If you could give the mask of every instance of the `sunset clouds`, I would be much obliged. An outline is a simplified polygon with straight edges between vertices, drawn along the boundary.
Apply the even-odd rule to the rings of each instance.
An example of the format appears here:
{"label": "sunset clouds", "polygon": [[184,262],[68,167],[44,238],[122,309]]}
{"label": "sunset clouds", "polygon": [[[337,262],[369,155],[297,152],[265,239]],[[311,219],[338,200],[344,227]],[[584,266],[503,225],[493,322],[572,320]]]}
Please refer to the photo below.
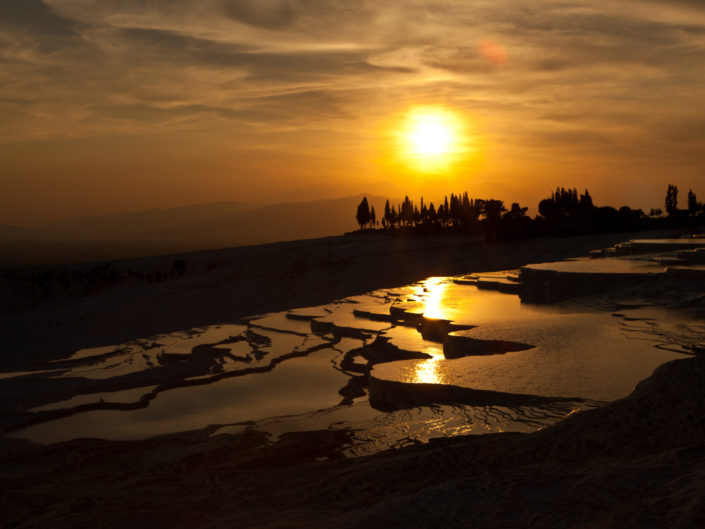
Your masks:
{"label": "sunset clouds", "polygon": [[[47,209],[45,193],[74,185],[83,188],[62,207],[50,206],[56,215],[71,214],[65,209],[128,209],[230,198],[256,200],[332,196],[363,191],[382,194],[403,193],[408,186],[402,169],[385,163],[385,123],[412,104],[443,104],[468,116],[485,148],[482,159],[445,176],[451,186],[531,203],[556,183],[590,188],[597,201],[658,207],[667,181],[695,187],[705,172],[705,108],[701,97],[705,76],[705,8],[697,1],[668,2],[625,0],[605,4],[583,1],[418,1],[388,2],[325,0],[176,0],[25,0],[0,3],[0,156],[6,160],[0,191],[18,204],[0,222],[22,222],[21,211]],[[123,208],[101,202],[100,188],[121,197]],[[432,193],[418,179],[413,191]],[[130,200],[138,181],[144,194]]]}

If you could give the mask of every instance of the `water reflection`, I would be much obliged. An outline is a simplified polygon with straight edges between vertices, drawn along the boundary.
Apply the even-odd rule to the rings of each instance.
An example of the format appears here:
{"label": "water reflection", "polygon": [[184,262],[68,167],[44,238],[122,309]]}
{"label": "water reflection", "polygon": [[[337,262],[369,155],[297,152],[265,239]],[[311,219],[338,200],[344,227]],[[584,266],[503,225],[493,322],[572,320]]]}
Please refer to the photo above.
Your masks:
{"label": "water reflection", "polygon": [[[432,277],[423,282],[419,294],[424,300],[424,307],[423,314],[425,318],[440,319],[447,319],[446,308],[444,301],[444,294],[448,286],[447,278],[437,277]],[[433,357],[424,361],[417,362],[414,370],[411,374],[409,382],[414,383],[439,384],[443,383],[443,379],[438,361],[444,357],[440,351],[435,354],[432,351]]]}
{"label": "water reflection", "polygon": [[425,292],[425,303],[424,316],[430,318],[446,319],[442,301],[443,295],[448,285],[447,281],[442,278],[430,278],[425,282],[423,287]]}
{"label": "water reflection", "polygon": [[[45,443],[80,437],[135,438],[200,428],[210,424],[253,424],[271,424],[271,432],[351,427],[381,450],[401,439],[505,431],[531,431],[564,417],[576,403],[509,408],[464,405],[427,407],[384,413],[369,407],[365,387],[356,386],[361,370],[347,374],[340,368],[345,355],[352,350],[373,351],[376,335],[389,341],[390,349],[428,354],[434,357],[375,363],[376,379],[395,383],[382,386],[380,396],[391,402],[409,395],[413,403],[422,402],[438,388],[413,388],[414,384],[436,384],[514,394],[591,399],[584,407],[628,395],[636,382],[648,376],[657,365],[681,355],[651,346],[702,342],[703,334],[682,335],[683,320],[646,308],[621,321],[611,313],[576,304],[540,306],[525,304],[515,295],[454,283],[448,278],[433,277],[405,288],[378,292],[292,313],[299,316],[312,315],[343,330],[360,329],[372,338],[340,338],[329,332],[323,336],[311,332],[311,322],[280,313],[259,317],[247,323],[205,328],[147,338],[139,342],[81,351],[74,356],[58,388],[71,399],[60,402],[42,401],[44,411],[104,402],[118,404],[108,409],[98,407],[17,432],[17,436]],[[523,342],[537,346],[533,349],[500,355],[474,355],[446,361],[443,352],[444,332],[451,330],[449,319],[456,325],[476,326],[466,336],[475,340]],[[181,387],[173,385],[144,407],[122,411],[121,404],[138,402],[143,393],[156,387],[130,389],[133,380],[143,383],[138,371],[144,370],[150,383],[161,383],[152,373],[171,377],[183,372],[190,382]],[[56,363],[30,374],[58,380]],[[341,407],[341,388],[349,388],[354,404]],[[390,322],[393,304],[411,317]],[[69,392],[73,387],[89,387],[95,393]],[[363,369],[364,356],[356,355],[353,364]],[[457,395],[455,388],[441,389],[439,395]],[[635,336],[651,340],[638,348]],[[208,351],[228,349],[214,358]],[[20,375],[0,373],[0,380]],[[103,386],[94,381],[116,378]],[[200,376],[199,386],[189,384]],[[221,377],[220,372],[240,374]],[[665,320],[674,330],[664,329]]]}
{"label": "water reflection", "polygon": [[419,362],[416,364],[413,378],[410,382],[415,383],[438,384],[443,383],[442,373],[440,369],[439,361],[442,357],[434,357],[424,361]]}

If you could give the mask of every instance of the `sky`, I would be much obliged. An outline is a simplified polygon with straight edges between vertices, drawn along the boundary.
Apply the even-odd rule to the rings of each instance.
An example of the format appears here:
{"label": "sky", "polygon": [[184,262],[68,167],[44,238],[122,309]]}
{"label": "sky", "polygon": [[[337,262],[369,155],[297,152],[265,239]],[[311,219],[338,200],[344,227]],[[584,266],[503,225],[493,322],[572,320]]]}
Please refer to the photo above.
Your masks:
{"label": "sky", "polygon": [[[533,207],[556,186],[588,188],[597,205],[662,207],[668,182],[680,186],[682,203],[689,188],[705,196],[705,3],[700,0],[615,0],[608,2],[573,0],[403,0],[391,2],[359,0],[1,0],[0,13],[0,224],[36,225],[62,217],[167,207],[226,200],[268,203],[338,197],[361,193],[435,200],[444,193],[468,191],[472,197],[500,199]],[[442,164],[419,164],[402,146],[409,118],[420,108],[443,113],[458,123],[458,140]]]}

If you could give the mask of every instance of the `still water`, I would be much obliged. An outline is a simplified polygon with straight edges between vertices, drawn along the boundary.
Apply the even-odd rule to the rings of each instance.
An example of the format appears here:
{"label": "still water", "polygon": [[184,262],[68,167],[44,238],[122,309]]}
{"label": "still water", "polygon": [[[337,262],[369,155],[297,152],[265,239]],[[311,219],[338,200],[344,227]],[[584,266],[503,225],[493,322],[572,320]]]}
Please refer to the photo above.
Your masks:
{"label": "still water", "polygon": [[[544,305],[523,304],[518,296],[456,283],[448,277],[433,277],[407,287],[377,291],[325,305],[254,317],[245,323],[221,325],[150,337],[126,344],[76,351],[71,357],[35,373],[2,374],[2,379],[33,380],[45,388],[20,415],[38,424],[15,430],[11,435],[45,444],[81,437],[132,439],[215,426],[214,432],[235,434],[249,428],[268,432],[272,439],[288,431],[346,428],[355,432],[348,454],[361,454],[440,436],[507,431],[535,431],[574,413],[627,395],[660,364],[685,355],[679,339],[690,323],[681,316],[655,306],[634,305],[632,309],[619,310],[600,300]],[[454,339],[460,355],[446,358],[443,342]],[[433,324],[445,330],[425,340],[421,327]],[[379,382],[371,397],[371,378]],[[477,389],[483,392],[481,400],[474,402]]]}

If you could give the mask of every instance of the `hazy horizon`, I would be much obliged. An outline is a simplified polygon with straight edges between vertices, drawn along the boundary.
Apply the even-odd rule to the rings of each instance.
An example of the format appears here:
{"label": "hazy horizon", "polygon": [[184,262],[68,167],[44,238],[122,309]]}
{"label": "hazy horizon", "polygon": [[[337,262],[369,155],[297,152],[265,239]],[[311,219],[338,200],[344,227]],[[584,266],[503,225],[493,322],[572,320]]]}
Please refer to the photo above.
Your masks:
{"label": "hazy horizon", "polygon": [[[342,235],[358,228],[354,213],[361,200],[361,194],[327,200],[286,202],[268,205],[257,205],[238,202],[216,202],[172,208],[108,213],[99,215],[71,217],[35,226],[0,225],[0,266],[44,264],[126,258],[230,247],[257,245]],[[381,213],[384,209],[385,197],[367,195],[370,202]]]}
{"label": "hazy horizon", "polygon": [[[331,201],[369,196],[379,199],[390,200],[390,204],[398,205],[404,198],[381,197],[370,193],[359,193],[351,195],[315,199],[285,200],[268,203],[233,200],[220,200],[177,204],[173,206],[151,207],[136,209],[119,209],[83,214],[72,214],[40,221],[36,220],[30,224],[0,224],[0,226],[11,226],[31,228],[41,228],[81,219],[95,219],[111,217],[128,216],[152,213],[173,212],[216,206],[238,205],[243,206],[245,212],[271,206],[283,206],[291,204],[301,204]],[[354,224],[354,210],[350,215],[352,224]]]}
{"label": "hazy horizon", "polygon": [[[61,218],[172,207],[229,200],[267,204],[367,194],[432,198],[438,189],[517,202],[532,208],[556,186],[588,188],[599,204],[662,207],[667,183],[705,195],[699,186],[705,169],[705,114],[701,101],[705,52],[705,5],[694,1],[622,0],[599,5],[583,0],[534,2],[530,6],[514,0],[461,2],[408,0],[387,5],[364,1],[243,0],[169,1],[30,0],[0,4],[0,105],[5,121],[0,133],[2,168],[0,224],[35,225]],[[436,147],[419,144],[410,152],[407,143],[415,140],[409,124],[424,109],[453,123],[452,137],[441,147],[443,163],[426,163]],[[436,141],[427,130],[422,141]]]}

